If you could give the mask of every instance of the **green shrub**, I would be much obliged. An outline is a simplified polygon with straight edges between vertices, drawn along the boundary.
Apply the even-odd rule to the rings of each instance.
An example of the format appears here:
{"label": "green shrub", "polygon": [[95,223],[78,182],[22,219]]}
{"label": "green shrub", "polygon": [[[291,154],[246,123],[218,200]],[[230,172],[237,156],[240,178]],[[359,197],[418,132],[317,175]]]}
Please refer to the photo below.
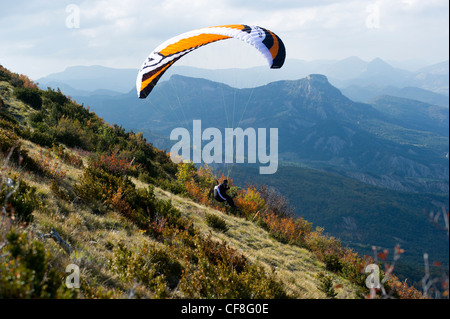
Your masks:
{"label": "green shrub", "polygon": [[0,127],[0,151],[4,153],[9,152],[13,147],[18,145],[19,141],[19,137],[13,132],[9,130],[4,129]]}
{"label": "green shrub", "polygon": [[150,184],[154,184],[155,181],[154,180],[151,175],[147,173],[149,172],[140,172],[138,176],[138,180],[144,183]]}
{"label": "green shrub", "polygon": [[183,184],[184,184],[190,181],[194,176],[197,172],[197,168],[196,168],[194,163],[193,162],[189,162],[187,163],[182,163],[178,164],[177,169],[176,176],[179,181]]}
{"label": "green shrub", "polygon": [[82,123],[77,120],[73,120],[69,118],[61,118],[55,128],[55,136],[56,140],[70,147],[80,147],[84,149],[91,149],[90,141],[87,135]]}
{"label": "green shrub", "polygon": [[339,258],[336,254],[326,254],[324,258],[324,262],[327,270],[337,273],[339,273],[342,269],[343,267]]}
{"label": "green shrub", "polygon": [[145,189],[139,188],[138,190],[128,177],[110,172],[105,166],[96,164],[92,160],[88,167],[83,170],[83,172],[74,188],[76,194],[87,204],[91,206],[94,204],[98,206],[105,205],[118,212],[130,220],[143,230],[151,230],[151,223],[162,217],[169,225],[179,229],[189,229],[187,221],[181,216],[181,212],[173,206],[170,200],[165,200],[157,199],[154,194],[154,190],[152,185]]}
{"label": "green shrub", "polygon": [[77,195],[85,204],[90,205],[97,202],[104,204],[103,203],[107,200],[110,182],[109,176],[101,171],[88,166],[88,167],[84,169],[76,184],[74,186],[74,190]]}
{"label": "green shrub", "polygon": [[[17,120],[13,115],[9,113],[5,110],[4,109],[0,109],[0,119],[1,119],[3,123],[3,121],[10,122],[10,124],[19,125],[19,122]],[[0,127],[2,126],[1,124]]]}
{"label": "green shrub", "polygon": [[41,111],[31,113],[28,117],[29,121],[30,119],[31,124],[34,124],[43,122],[46,117],[46,115],[43,110],[39,110]]}
{"label": "green shrub", "polygon": [[223,232],[226,232],[228,229],[228,227],[225,220],[217,215],[206,213],[205,218],[207,225],[215,229],[216,230]]}
{"label": "green shrub", "polygon": [[122,281],[129,283],[136,281],[148,287],[159,298],[164,298],[168,297],[169,290],[174,289],[178,284],[183,272],[183,268],[179,261],[172,257],[164,250],[145,244],[137,250],[131,251],[120,242],[109,262],[112,271],[117,274]]}
{"label": "green shrub", "polygon": [[11,230],[7,235],[7,244],[2,252],[2,261],[0,264],[0,298],[4,298],[13,299],[18,298],[23,299],[34,298],[76,298],[78,293],[74,290],[70,290],[65,287],[63,279],[64,274],[50,267],[52,258],[45,250],[42,243],[35,241],[30,241],[26,233],[19,233]]}
{"label": "green shrub", "polygon": [[0,127],[0,151],[4,157],[10,156],[9,161],[15,163],[28,170],[36,172],[40,172],[39,166],[37,164],[28,154],[27,150],[20,149],[20,140],[18,135],[14,132],[10,130]]}
{"label": "green shrub", "polygon": [[9,186],[5,184],[0,185],[0,203],[4,204],[6,199],[7,203],[6,208],[7,213],[13,216],[22,222],[28,223],[32,221],[33,217],[32,212],[39,206],[39,202],[38,198],[36,194],[36,188],[28,186],[24,181],[19,181],[17,177],[13,177],[14,186]]}
{"label": "green shrub", "polygon": [[333,281],[331,277],[327,274],[323,272],[321,272],[317,275],[318,281],[319,279],[318,289],[326,294],[327,298],[329,298],[333,299],[338,295],[335,291]]}
{"label": "green shrub", "polygon": [[32,131],[28,139],[32,142],[39,145],[43,147],[52,147],[55,141],[54,137],[50,135],[47,133],[43,133],[39,131],[35,130],[33,131]]}
{"label": "green shrub", "polygon": [[155,181],[156,182],[154,183],[163,189],[168,191],[174,194],[186,194],[186,190],[184,185],[178,180],[160,178]]}
{"label": "green shrub", "polygon": [[149,251],[149,262],[155,270],[157,275],[164,275],[167,282],[167,284],[170,289],[174,289],[178,284],[179,280],[181,279],[183,268],[179,261],[172,257],[165,251],[161,249],[153,249]]}
{"label": "green shrub", "polygon": [[50,189],[55,196],[60,199],[65,201],[69,201],[70,199],[70,197],[68,193],[62,188],[61,188],[59,184],[56,180],[52,179],[50,187]]}
{"label": "green shrub", "polygon": [[59,88],[56,90],[54,90],[49,87],[47,90],[48,91],[43,91],[43,96],[54,102],[60,105],[64,105],[65,103],[69,101],[69,99],[61,92]]}
{"label": "green shrub", "polygon": [[42,99],[40,93],[40,91],[36,88],[35,88],[18,87],[14,89],[14,94],[18,99],[31,106],[32,108],[37,109],[41,109],[42,105]]}
{"label": "green shrub", "polygon": [[223,242],[219,243],[207,238],[196,237],[196,244],[198,248],[192,252],[196,258],[190,258],[194,261],[189,262],[178,286],[181,293],[187,298],[201,298],[242,299],[280,299],[289,297],[285,290],[282,282],[277,279],[274,273],[268,274],[263,268],[248,262],[247,258]]}

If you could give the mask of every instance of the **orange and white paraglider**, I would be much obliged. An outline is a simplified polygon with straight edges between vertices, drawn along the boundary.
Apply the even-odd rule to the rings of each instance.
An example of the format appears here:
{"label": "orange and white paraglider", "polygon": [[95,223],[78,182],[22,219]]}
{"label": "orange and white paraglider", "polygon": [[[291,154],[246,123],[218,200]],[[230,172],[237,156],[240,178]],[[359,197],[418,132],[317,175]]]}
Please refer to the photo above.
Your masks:
{"label": "orange and white paraglider", "polygon": [[188,53],[200,47],[217,41],[235,38],[243,41],[253,46],[263,54],[271,68],[281,68],[284,62],[286,54],[284,45],[280,38],[272,32],[259,26],[239,25],[226,25],[203,28],[187,32],[169,39],[157,47],[146,59],[139,71],[136,82],[137,93],[139,98],[146,98],[155,86],[165,71],[179,59]]}

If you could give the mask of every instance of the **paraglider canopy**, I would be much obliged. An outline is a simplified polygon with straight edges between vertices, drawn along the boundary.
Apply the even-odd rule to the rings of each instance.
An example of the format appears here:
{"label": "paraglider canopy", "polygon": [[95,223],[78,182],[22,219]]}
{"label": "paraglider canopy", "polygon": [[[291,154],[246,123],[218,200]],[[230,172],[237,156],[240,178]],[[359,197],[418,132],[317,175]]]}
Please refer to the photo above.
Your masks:
{"label": "paraglider canopy", "polygon": [[226,25],[203,28],[187,32],[169,39],[157,47],[147,58],[139,71],[136,82],[137,93],[139,98],[146,98],[150,93],[161,77],[168,68],[179,59],[188,53],[200,47],[217,41],[234,38],[241,40],[253,46],[262,53],[271,68],[277,69],[282,67],[286,56],[284,44],[278,36],[269,30],[256,26],[252,26],[240,24],[236,25]]}

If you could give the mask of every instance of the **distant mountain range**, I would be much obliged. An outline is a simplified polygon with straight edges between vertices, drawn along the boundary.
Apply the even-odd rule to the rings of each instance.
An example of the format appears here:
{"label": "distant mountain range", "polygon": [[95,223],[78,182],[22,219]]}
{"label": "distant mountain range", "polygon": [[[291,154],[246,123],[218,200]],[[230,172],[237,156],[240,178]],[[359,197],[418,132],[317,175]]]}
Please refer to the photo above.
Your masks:
{"label": "distant mountain range", "polygon": [[[416,71],[410,71],[394,67],[379,58],[368,62],[355,57],[350,57],[339,61],[307,61],[291,59],[286,60],[285,65],[280,70],[271,70],[264,66],[245,69],[221,69],[215,70],[175,65],[169,69],[160,81],[166,81],[174,74],[207,79],[217,82],[224,83],[237,88],[243,88],[256,87],[280,80],[296,80],[311,74],[324,74],[332,84],[341,90],[347,96],[353,100],[365,103],[380,95],[390,95],[418,100],[426,103],[449,107],[449,62],[447,61],[422,68]],[[48,86],[53,88],[58,87],[65,93],[74,96],[88,96],[94,94],[114,95],[135,90],[134,84],[137,76],[137,69],[115,69],[99,66],[75,66],[67,68],[64,72],[51,74],[37,80],[44,89]]]}
{"label": "distant mountain range", "polygon": [[[169,148],[167,136],[174,127],[181,126],[190,127],[193,119],[201,118],[205,125],[220,127],[243,126],[280,127],[280,157],[285,162],[300,163],[317,167],[343,171],[345,175],[373,184],[406,191],[442,192],[448,190],[448,123],[448,96],[436,92],[448,90],[448,61],[423,68],[415,72],[395,68],[380,59],[366,62],[356,57],[351,57],[340,61],[320,61],[308,62],[297,60],[288,60],[282,69],[276,70],[260,67],[242,70],[210,70],[174,65],[163,77],[151,96],[144,101],[137,99],[134,84],[137,71],[132,69],[114,69],[98,66],[69,68],[63,72],[38,79],[41,87],[59,87],[64,93],[89,106],[107,121],[145,132],[154,139],[157,146]],[[305,73],[316,69],[329,77],[314,75],[299,80]],[[278,78],[295,80],[263,83],[258,87],[256,79],[265,82]],[[223,83],[231,82],[233,77],[241,83],[232,87]],[[195,77],[171,76],[175,73],[188,74]],[[221,83],[206,80],[202,77],[214,79]],[[339,90],[336,83],[346,87]],[[434,92],[420,87],[432,88]],[[252,88],[237,89],[248,86]]]}
{"label": "distant mountain range", "polygon": [[236,89],[226,85],[208,80],[174,75],[171,80],[160,83],[146,100],[139,100],[134,91],[119,96],[97,95],[75,97],[78,102],[83,102],[110,123],[116,123],[128,128],[145,132],[151,131],[166,137],[157,139],[156,146],[169,149],[167,138],[175,127],[192,128],[192,120],[201,118],[203,127],[215,127],[222,129],[229,127],[279,127],[279,157],[285,163],[299,163],[313,167],[337,171],[367,183],[404,191],[437,192],[448,192],[448,137],[449,109],[409,99],[385,96],[374,99],[371,104],[355,102],[346,97],[322,75],[312,75],[296,81],[279,81],[251,89]]}
{"label": "distant mountain range", "polygon": [[78,95],[85,96],[100,92],[108,95],[108,91],[112,94],[123,93],[127,93],[132,89],[136,79],[137,70],[133,69],[116,69],[96,65],[92,66],[78,66],[68,67],[65,71],[48,75],[48,76],[38,79],[39,86],[44,89],[48,87],[56,88],[59,87],[64,93],[68,92],[72,96]]}
{"label": "distant mountain range", "polygon": [[449,97],[443,94],[439,94],[431,91],[415,87],[406,87],[400,88],[392,86],[372,86],[374,85],[365,86],[351,85],[341,90],[344,95],[355,101],[368,103],[380,96],[386,95],[391,96],[415,100],[430,104],[449,107]]}

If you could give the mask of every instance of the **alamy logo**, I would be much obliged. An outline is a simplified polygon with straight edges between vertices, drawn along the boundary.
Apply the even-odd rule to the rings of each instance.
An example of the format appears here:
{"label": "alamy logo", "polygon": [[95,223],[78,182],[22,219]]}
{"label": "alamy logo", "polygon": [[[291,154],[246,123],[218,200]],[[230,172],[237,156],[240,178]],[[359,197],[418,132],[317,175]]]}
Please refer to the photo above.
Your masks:
{"label": "alamy logo", "polygon": [[80,28],[80,9],[78,5],[72,4],[68,4],[70,5],[67,5],[65,10],[68,15],[65,22],[66,27],[70,29],[79,28]]}
{"label": "alamy logo", "polygon": [[70,274],[66,277],[66,287],[70,289],[76,288],[76,289],[80,288],[80,270],[78,266],[74,264],[69,264],[66,268],[65,272]]}
{"label": "alamy logo", "polygon": [[366,285],[367,288],[371,289],[376,288],[374,289],[378,289],[381,287],[380,282],[380,273],[379,266],[375,264],[370,264],[366,266],[365,271],[366,274],[369,274],[365,281]]}
{"label": "alamy logo", "polygon": [[[191,155],[191,136],[189,131],[185,128],[175,128],[170,135],[170,140],[179,140],[172,147],[170,151],[172,161],[178,163],[182,160],[192,160],[192,162],[199,164],[203,162],[208,164],[215,163],[235,163],[245,163],[246,158],[248,163],[257,163],[264,164],[259,167],[260,174],[274,174],[278,168],[278,128],[270,128],[268,139],[266,128],[247,128],[244,130],[241,128],[225,128],[224,140],[222,133],[219,129],[210,127],[202,131],[201,120],[194,120],[192,134],[192,158]],[[247,156],[245,156],[245,145],[247,145]],[[208,144],[201,145],[205,140]],[[269,139],[269,145],[266,144]]]}
{"label": "alamy logo", "polygon": [[372,3],[374,4],[369,4],[366,8],[366,13],[367,11],[368,15],[365,22],[366,22],[366,27],[370,29],[379,29],[380,27],[380,5],[377,3]]}

